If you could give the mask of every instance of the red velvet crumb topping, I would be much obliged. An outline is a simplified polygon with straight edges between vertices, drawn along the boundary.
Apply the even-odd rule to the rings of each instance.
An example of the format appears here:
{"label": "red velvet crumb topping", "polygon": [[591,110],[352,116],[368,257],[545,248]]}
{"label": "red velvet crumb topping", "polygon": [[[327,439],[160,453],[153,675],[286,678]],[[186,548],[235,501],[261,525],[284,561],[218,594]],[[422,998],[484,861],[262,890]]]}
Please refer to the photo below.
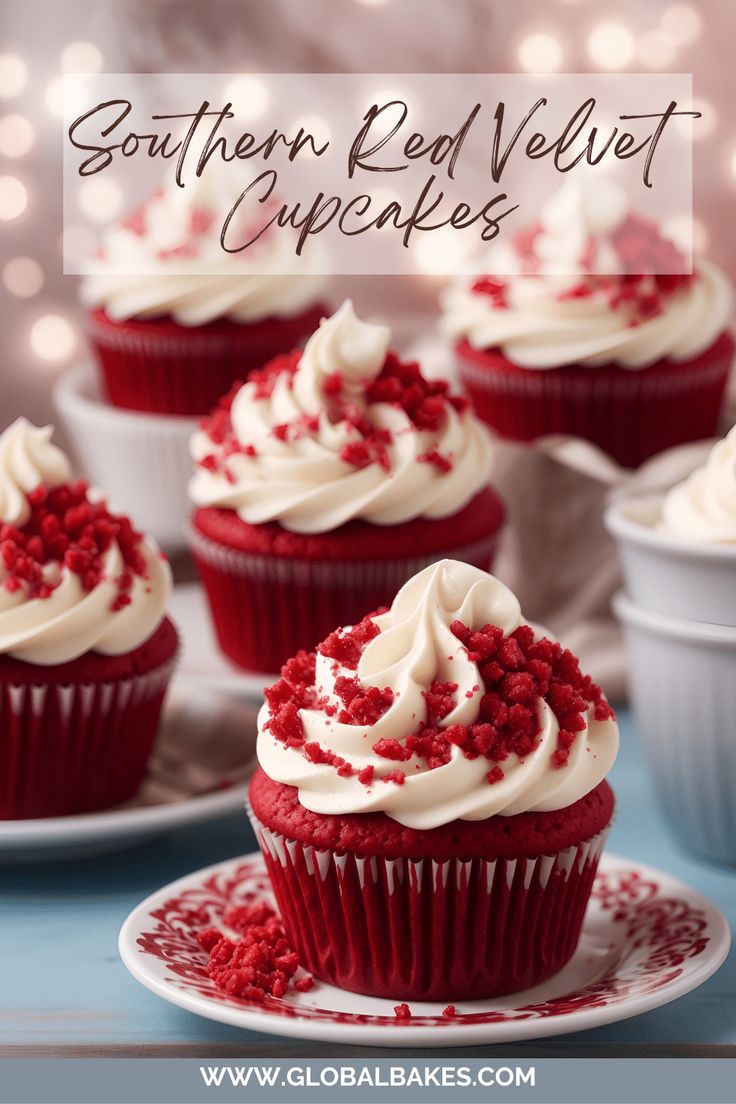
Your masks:
{"label": "red velvet crumb topping", "polygon": [[381,689],[374,686],[363,687],[357,677],[351,678],[341,676],[336,679],[334,686],[335,692],[342,702],[344,707],[337,715],[337,720],[343,724],[373,725],[388,710],[394,699],[393,691],[388,687]]}
{"label": "red velvet crumb topping", "polygon": [[[621,274],[610,275],[594,273],[598,241],[592,236],[587,237],[578,261],[583,274],[578,282],[559,293],[559,300],[588,298],[594,295],[606,301],[613,310],[624,310],[632,327],[662,313],[670,296],[693,280],[693,274],[673,271],[684,267],[684,260],[676,245],[662,236],[656,222],[631,213],[610,234],[609,241],[617,257]],[[539,259],[535,252],[537,240],[542,232],[542,225],[537,223],[517,233],[513,240],[513,246],[525,273],[531,274],[539,271]],[[507,282],[498,277],[482,276],[471,285],[472,292],[487,296],[496,309],[508,308]]]}
{"label": "red velvet crumb topping", "polygon": [[117,592],[111,607],[115,611],[130,603],[129,593],[135,576],[146,577],[146,565],[140,546],[142,535],[134,529],[128,516],[111,514],[104,501],[91,502],[88,497],[88,485],[80,481],[47,490],[41,486],[26,496],[31,516],[21,528],[6,524],[0,525],[0,560],[7,574],[3,586],[12,593],[26,585],[31,598],[48,598],[57,585],[44,580],[44,566],[55,561],[78,576],[84,591],[90,591],[104,579],[104,555],[115,541],[122,555],[124,569],[115,582]]}
{"label": "red velvet crumb topping", "polygon": [[[581,672],[578,659],[558,643],[545,637],[536,639],[532,628],[524,624],[507,636],[496,626],[488,625],[478,632],[455,620],[450,629],[465,648],[471,661],[477,664],[482,682],[465,695],[469,697],[480,694],[478,719],[471,725],[441,725],[455,707],[458,684],[435,679],[423,695],[427,706],[427,718],[416,730],[402,739],[381,738],[372,745],[373,753],[386,760],[404,764],[414,757],[421,758],[429,770],[448,764],[455,746],[469,759],[485,758],[490,764],[485,779],[490,786],[504,779],[503,762],[513,754],[522,760],[537,748],[541,731],[539,704],[544,699],[558,720],[558,736],[551,762],[559,769],[565,766],[578,733],[585,729],[585,716],[592,706],[594,718],[600,722],[615,716],[599,687]],[[334,688],[342,710],[319,699],[314,685],[316,657],[302,652],[282,668],[282,678],[265,692],[271,715],[266,726],[283,745],[300,750],[311,762],[330,765],[342,776],[356,775],[361,785],[372,786],[375,772],[371,765],[358,771],[344,759],[315,742],[305,743],[300,708],[321,708],[340,723],[373,726],[391,706],[394,696],[390,688],[364,687],[356,676],[337,675]],[[366,644],[380,632],[375,622],[368,618],[352,629],[333,632],[318,650],[345,668],[355,670]],[[407,774],[397,766],[381,777],[383,782],[403,785]]]}
{"label": "red velvet crumb topping", "polygon": [[483,276],[476,280],[472,285],[471,289],[474,293],[486,295],[491,301],[494,307],[498,309],[504,309],[508,308],[507,292],[507,286],[506,282],[498,278],[494,278],[487,276]]}
{"label": "red velvet crumb topping", "polygon": [[394,353],[389,353],[378,377],[369,384],[366,393],[368,403],[386,402],[401,407],[418,429],[438,430],[443,425],[448,406],[461,414],[468,406],[468,400],[461,396],[452,394],[447,380],[424,378],[418,363],[401,361]]}
{"label": "red velvet crumb topping", "polygon": [[[332,423],[345,422],[353,432],[353,438],[344,445],[339,454],[341,460],[357,470],[375,463],[387,471],[391,470],[389,447],[394,439],[388,430],[374,427],[366,412],[374,403],[387,403],[401,408],[417,430],[438,431],[444,423],[450,408],[461,414],[468,406],[467,398],[452,394],[447,381],[425,379],[417,362],[402,362],[394,353],[389,353],[378,377],[365,386],[364,401],[357,401],[354,390],[346,391],[342,375],[338,371],[326,377],[323,388],[326,414]],[[198,461],[200,467],[232,479],[226,463],[229,457],[238,453],[255,457],[256,451],[253,445],[239,442],[233,432],[230,412],[235,395],[244,384],[238,383],[199,426],[217,448]],[[298,367],[302,351],[295,351],[275,358],[262,369],[250,374],[248,383],[254,387],[254,396],[257,400],[270,398],[279,377],[285,374],[292,378]],[[302,415],[292,422],[276,425],[272,432],[277,439],[288,442],[318,431],[319,419],[314,415]],[[452,459],[434,450],[428,450],[418,460],[434,465],[441,474],[451,470]]]}
{"label": "red velvet crumb topping", "polygon": [[431,449],[417,458],[419,462],[428,463],[432,465],[441,473],[446,473],[452,470],[453,466],[452,460],[449,456],[441,454],[437,449]]}
{"label": "red velvet crumb topping", "polygon": [[225,910],[223,917],[224,924],[239,933],[239,940],[231,939],[214,927],[196,932],[196,940],[208,954],[207,972],[217,988],[240,999],[263,1002],[269,997],[282,998],[291,986],[301,992],[310,990],[314,984],[312,976],[307,975],[295,980],[295,976],[300,967],[299,955],[289,944],[279,918],[270,906],[261,902],[248,906],[235,906]]}
{"label": "red velvet crumb topping", "polygon": [[347,630],[339,629],[330,634],[319,646],[318,651],[327,658],[332,658],[343,667],[356,670],[362,653],[366,646],[380,631],[378,626],[371,618],[366,618],[357,625]]}

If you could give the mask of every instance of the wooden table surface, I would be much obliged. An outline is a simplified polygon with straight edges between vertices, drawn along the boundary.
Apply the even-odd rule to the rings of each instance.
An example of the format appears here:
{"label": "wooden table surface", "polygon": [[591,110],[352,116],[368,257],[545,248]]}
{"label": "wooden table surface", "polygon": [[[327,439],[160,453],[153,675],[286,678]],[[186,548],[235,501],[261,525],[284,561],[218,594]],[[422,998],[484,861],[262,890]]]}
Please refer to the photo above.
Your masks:
{"label": "wooden table surface", "polygon": [[[142,846],[105,857],[53,864],[0,867],[0,1056],[53,1055],[283,1056],[287,1057],[369,1055],[366,1049],[314,1044],[243,1031],[200,1018],[161,1001],[134,981],[122,965],[117,952],[117,932],[132,907],[157,888],[197,868],[253,850],[256,844],[244,814],[156,838]],[[639,1017],[586,1032],[499,1048],[507,1056],[618,1055],[644,1056],[658,1054],[736,1056],[736,953],[733,949],[725,965],[704,986],[680,1000]],[[717,903],[733,928],[736,917],[736,871],[709,866],[683,854],[669,835],[653,800],[631,718],[622,711],[622,749],[611,778],[618,797],[618,811],[608,850],[659,867],[690,883]],[[453,1054],[493,1054],[494,1048],[474,1048]]]}

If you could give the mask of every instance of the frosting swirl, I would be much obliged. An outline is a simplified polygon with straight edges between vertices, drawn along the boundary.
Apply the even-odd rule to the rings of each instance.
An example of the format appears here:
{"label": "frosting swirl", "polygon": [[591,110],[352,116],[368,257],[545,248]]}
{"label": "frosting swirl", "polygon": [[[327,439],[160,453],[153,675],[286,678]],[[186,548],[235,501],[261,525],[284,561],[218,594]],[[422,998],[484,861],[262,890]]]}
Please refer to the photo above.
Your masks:
{"label": "frosting swirl", "polygon": [[83,303],[91,308],[103,308],[112,320],[170,315],[182,326],[199,326],[223,317],[246,324],[269,317],[291,317],[314,305],[325,281],[306,269],[285,234],[266,232],[259,241],[239,255],[228,255],[220,248],[218,228],[236,199],[215,174],[207,174],[181,188],[173,185],[153,195],[140,209],[104,233],[102,257],[95,263],[95,272],[83,280],[80,292]]}
{"label": "frosting swirl", "polygon": [[691,540],[719,543],[736,543],[736,426],[727,436],[713,447],[704,466],[696,470],[684,481],[672,488],[664,497],[660,530],[670,535]]}
{"label": "frosting swirl", "polygon": [[191,453],[198,467],[188,489],[195,505],[230,507],[249,524],[277,521],[286,528],[301,533],[326,533],[357,517],[379,525],[397,524],[417,517],[442,518],[458,512],[489,482],[490,446],[486,431],[468,410],[465,400],[450,395],[446,382],[425,380],[416,365],[402,363],[388,351],[389,329],[360,321],[347,300],[334,316],[323,321],[296,359],[278,361],[258,378],[251,378],[236,394],[229,412],[220,411],[192,438]]}
{"label": "frosting swirl", "polygon": [[162,622],[172,585],[170,569],[154,542],[135,532],[127,518],[111,515],[99,493],[87,490],[86,484],[69,483],[70,465],[64,453],[50,443],[51,428],[38,429],[21,418],[0,435],[0,653],[38,665],[55,665],[74,659],[91,650],[108,655],[126,654],[146,641]]}
{"label": "frosting swirl", "polygon": [[41,485],[50,489],[68,481],[71,477],[71,467],[65,454],[56,446],[51,443],[52,427],[35,427],[26,418],[20,417],[0,436],[0,521],[21,528],[29,519],[31,513],[27,495]]}
{"label": "frosting swirl", "polygon": [[[477,349],[499,348],[514,364],[534,369],[547,369],[569,364],[599,365],[612,362],[632,370],[645,367],[663,358],[686,360],[707,349],[727,327],[734,301],[727,276],[713,264],[702,262],[693,276],[672,275],[674,247],[657,233],[653,226],[627,213],[617,190],[601,187],[594,193],[581,193],[572,179],[544,208],[539,225],[519,235],[510,250],[504,251],[503,277],[460,279],[442,294],[443,331],[454,340],[464,339]],[[642,268],[658,267],[661,274],[638,275],[637,248],[640,252]]]}
{"label": "frosting swirl", "polygon": [[[390,610],[320,644],[310,677],[299,683],[299,658],[284,668],[282,680],[271,689],[259,715],[258,759],[271,779],[298,787],[301,805],[324,815],[381,811],[410,828],[425,830],[457,820],[564,808],[594,789],[610,769],[618,748],[618,729],[605,699],[583,679],[571,655],[524,624],[516,598],[499,580],[467,564],[445,560],[420,572],[400,590]],[[531,692],[533,673],[545,675],[533,657],[550,656],[552,673],[544,694]],[[558,714],[571,726],[570,710],[578,710],[573,732],[564,732]],[[572,682],[556,678],[558,666]],[[502,734],[519,725],[507,743]]]}

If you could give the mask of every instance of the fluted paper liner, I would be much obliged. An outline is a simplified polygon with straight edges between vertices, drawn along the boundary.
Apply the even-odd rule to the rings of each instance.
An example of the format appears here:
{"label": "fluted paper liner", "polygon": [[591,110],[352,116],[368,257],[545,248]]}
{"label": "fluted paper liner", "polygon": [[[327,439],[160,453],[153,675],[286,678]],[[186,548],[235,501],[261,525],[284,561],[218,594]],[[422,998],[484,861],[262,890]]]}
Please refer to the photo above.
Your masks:
{"label": "fluted paper liner", "polygon": [[115,805],[129,799],[141,782],[155,738],[161,706],[175,662],[175,656],[154,669],[115,680],[72,684],[15,685],[11,682],[0,683],[0,820],[79,814]]}
{"label": "fluted paper liner", "polygon": [[592,441],[625,467],[636,467],[649,457],[674,446],[715,435],[733,354],[733,343],[723,337],[709,350],[691,362],[656,365],[650,369],[630,370],[624,368],[567,366],[542,370],[515,367],[492,353],[485,354],[463,346],[458,353],[458,372],[479,417],[505,437],[526,441],[553,434],[568,434]]}
{"label": "fluted paper liner", "polygon": [[432,563],[446,557],[468,562],[485,570],[490,569],[498,538],[498,531],[471,544],[418,557],[356,561],[320,561],[253,554],[221,545],[190,527],[190,546],[206,591],[217,636],[223,652],[235,663],[248,670],[277,673],[284,662],[298,651],[316,646],[337,626],[354,623],[381,606],[389,604],[405,581]]}
{"label": "fluted paper liner", "polygon": [[207,414],[233,385],[277,355],[288,352],[308,333],[318,325],[322,310],[314,308],[297,316],[276,320],[266,329],[262,324],[232,323],[225,329],[207,325],[187,327],[182,325],[164,333],[140,320],[116,323],[92,313],[89,320],[89,338],[96,354],[107,394],[112,404],[127,409],[189,416]]}
{"label": "fluted paper liner", "polygon": [[287,934],[305,968],[319,978],[347,990],[395,999],[452,1001],[487,998],[525,989],[560,971],[575,950],[607,830],[555,854],[515,859],[392,860],[316,849],[269,830],[250,812]]}

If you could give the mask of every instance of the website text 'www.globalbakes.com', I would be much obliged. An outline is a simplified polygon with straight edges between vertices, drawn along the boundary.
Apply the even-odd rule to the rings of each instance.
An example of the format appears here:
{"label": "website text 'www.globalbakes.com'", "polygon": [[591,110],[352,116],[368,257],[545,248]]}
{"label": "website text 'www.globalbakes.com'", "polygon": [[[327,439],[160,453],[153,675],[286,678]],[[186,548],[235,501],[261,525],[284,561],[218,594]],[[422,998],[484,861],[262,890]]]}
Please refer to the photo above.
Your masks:
{"label": "website text 'www.globalbakes.com'", "polygon": [[319,1069],[296,1064],[287,1066],[256,1064],[247,1066],[233,1065],[199,1066],[204,1086],[214,1089],[228,1087],[274,1088],[278,1087],[338,1089],[357,1087],[393,1088],[415,1087],[419,1088],[522,1087],[536,1087],[536,1071],[534,1066],[481,1066],[477,1068],[460,1065],[377,1065],[354,1063],[326,1065]]}

